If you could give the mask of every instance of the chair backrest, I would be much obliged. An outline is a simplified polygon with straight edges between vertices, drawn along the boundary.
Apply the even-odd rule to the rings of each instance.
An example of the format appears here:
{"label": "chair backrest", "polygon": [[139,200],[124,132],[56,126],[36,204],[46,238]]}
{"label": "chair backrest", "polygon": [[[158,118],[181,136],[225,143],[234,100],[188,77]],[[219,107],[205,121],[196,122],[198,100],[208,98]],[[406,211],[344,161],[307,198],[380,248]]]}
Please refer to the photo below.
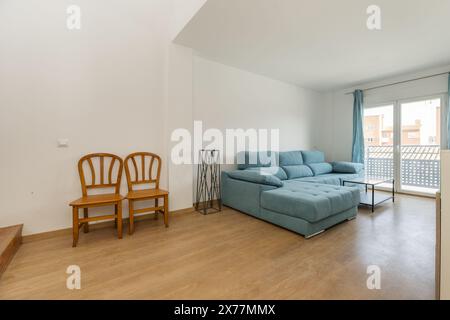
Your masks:
{"label": "chair backrest", "polygon": [[[83,196],[87,195],[89,189],[110,188],[115,188],[115,193],[120,194],[120,187],[123,168],[123,160],[119,157],[113,154],[103,153],[95,153],[93,154],[89,154],[81,158],[78,163],[78,169],[81,182]],[[90,171],[90,179],[88,180],[85,171]],[[84,170],[86,166],[90,170]],[[91,182],[87,185],[87,181]]]}
{"label": "chair backrest", "polygon": [[161,168],[161,159],[158,155],[148,152],[137,152],[129,155],[125,158],[124,162],[128,188],[129,191],[133,191],[133,186],[141,184],[154,184],[155,188],[159,188],[159,184]]}

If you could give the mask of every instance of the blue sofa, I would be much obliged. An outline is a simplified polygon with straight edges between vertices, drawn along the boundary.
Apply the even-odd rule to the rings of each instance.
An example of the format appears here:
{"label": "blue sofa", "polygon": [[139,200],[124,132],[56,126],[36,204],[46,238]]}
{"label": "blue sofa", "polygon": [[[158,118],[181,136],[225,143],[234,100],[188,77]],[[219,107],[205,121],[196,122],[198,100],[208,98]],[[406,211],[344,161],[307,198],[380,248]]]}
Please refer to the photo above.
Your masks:
{"label": "blue sofa", "polygon": [[223,204],[248,214],[301,234],[309,238],[340,222],[353,219],[357,214],[357,209],[360,199],[360,190],[355,187],[347,187],[341,186],[343,179],[350,179],[359,177],[364,174],[363,165],[346,162],[340,162],[326,163],[324,152],[316,151],[291,151],[275,153],[270,153],[270,160],[260,154],[248,152],[237,156],[245,160],[245,164],[238,164],[238,170],[226,172],[222,172],[221,181]]}

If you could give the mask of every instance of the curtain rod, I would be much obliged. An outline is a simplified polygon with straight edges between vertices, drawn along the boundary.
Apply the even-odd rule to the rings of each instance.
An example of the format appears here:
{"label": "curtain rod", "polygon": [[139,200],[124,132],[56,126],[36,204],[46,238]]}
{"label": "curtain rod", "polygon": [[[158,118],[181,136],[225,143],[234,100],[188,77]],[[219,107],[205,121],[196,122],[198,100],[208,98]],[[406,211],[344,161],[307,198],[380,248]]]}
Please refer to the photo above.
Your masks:
{"label": "curtain rod", "polygon": [[[420,80],[430,78],[437,76],[448,74],[450,73],[448,72],[444,72],[436,74],[421,77],[407,80],[395,82],[393,83],[382,85],[364,89],[361,90],[363,91],[367,91],[381,88],[391,86],[405,83]],[[346,95],[353,94],[353,92],[347,92]]]}

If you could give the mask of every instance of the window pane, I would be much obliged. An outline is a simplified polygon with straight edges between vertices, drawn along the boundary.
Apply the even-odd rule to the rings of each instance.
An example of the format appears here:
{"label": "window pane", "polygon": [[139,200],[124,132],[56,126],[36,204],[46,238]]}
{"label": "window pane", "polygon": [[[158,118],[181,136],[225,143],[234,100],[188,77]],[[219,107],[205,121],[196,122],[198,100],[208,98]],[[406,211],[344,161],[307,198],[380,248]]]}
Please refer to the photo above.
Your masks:
{"label": "window pane", "polygon": [[[378,178],[393,179],[394,175],[394,171],[393,140],[394,136],[393,119],[393,105],[387,105],[378,107],[365,109],[364,114],[364,126],[365,148],[365,161],[366,175],[372,178]],[[386,185],[386,187],[391,187],[391,185]]]}
{"label": "window pane", "polygon": [[440,180],[440,142],[441,138],[440,134],[441,124],[441,99],[431,99],[406,103],[402,103],[401,108],[401,186],[402,190],[421,192],[433,193],[439,188]]}

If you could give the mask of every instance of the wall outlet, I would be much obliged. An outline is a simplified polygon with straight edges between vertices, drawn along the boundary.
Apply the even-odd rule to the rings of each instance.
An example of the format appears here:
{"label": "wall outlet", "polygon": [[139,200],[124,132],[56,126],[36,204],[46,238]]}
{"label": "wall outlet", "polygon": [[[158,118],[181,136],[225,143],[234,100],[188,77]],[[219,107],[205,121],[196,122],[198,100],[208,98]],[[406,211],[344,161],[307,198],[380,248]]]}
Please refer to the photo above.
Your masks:
{"label": "wall outlet", "polygon": [[64,148],[69,146],[69,140],[66,138],[61,138],[57,139],[57,144],[59,148]]}

